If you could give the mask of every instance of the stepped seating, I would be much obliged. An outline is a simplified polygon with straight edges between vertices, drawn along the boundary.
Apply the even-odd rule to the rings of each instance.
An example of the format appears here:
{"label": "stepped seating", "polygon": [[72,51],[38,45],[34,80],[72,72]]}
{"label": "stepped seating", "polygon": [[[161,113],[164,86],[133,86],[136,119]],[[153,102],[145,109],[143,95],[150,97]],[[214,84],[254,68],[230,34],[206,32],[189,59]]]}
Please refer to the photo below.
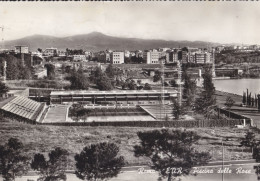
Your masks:
{"label": "stepped seating", "polygon": [[35,121],[41,112],[45,105],[45,103],[40,103],[27,98],[22,96],[17,96],[9,102],[2,106],[1,109],[12,114],[14,114],[27,119]]}
{"label": "stepped seating", "polygon": [[168,105],[142,105],[142,107],[148,111],[156,117],[156,119],[165,119],[166,117],[166,115],[170,118],[174,117],[171,115],[173,115],[172,111],[173,113],[172,107]]}

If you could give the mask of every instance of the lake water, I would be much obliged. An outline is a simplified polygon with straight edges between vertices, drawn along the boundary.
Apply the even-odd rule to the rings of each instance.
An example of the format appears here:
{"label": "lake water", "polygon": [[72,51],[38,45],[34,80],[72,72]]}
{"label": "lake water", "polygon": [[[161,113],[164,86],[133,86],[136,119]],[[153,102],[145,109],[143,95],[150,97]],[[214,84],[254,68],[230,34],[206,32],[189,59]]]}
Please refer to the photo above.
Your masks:
{"label": "lake water", "polygon": [[[251,92],[252,95],[259,94],[260,92],[260,79],[226,79],[224,80],[214,80],[214,83],[216,90],[232,93],[240,95],[243,95],[243,92],[247,92],[246,91],[248,87],[249,94]],[[202,84],[202,80],[196,82],[200,85]]]}

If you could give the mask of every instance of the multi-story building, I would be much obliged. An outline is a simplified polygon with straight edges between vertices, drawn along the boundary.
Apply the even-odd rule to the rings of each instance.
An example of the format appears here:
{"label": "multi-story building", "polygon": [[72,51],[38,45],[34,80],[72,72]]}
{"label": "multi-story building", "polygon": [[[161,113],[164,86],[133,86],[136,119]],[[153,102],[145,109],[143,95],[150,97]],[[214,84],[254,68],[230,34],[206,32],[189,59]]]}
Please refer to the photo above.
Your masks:
{"label": "multi-story building", "polygon": [[58,54],[58,49],[56,48],[45,48],[47,49],[43,52],[43,56],[57,56]]}
{"label": "multi-story building", "polygon": [[155,50],[151,51],[145,51],[143,54],[143,58],[147,65],[148,64],[157,64],[161,63],[159,61],[159,52]]}
{"label": "multi-story building", "polygon": [[15,53],[29,53],[29,49],[28,46],[15,46]]}
{"label": "multi-story building", "polygon": [[250,45],[249,48],[251,50],[258,50],[259,48],[259,46],[257,45]]}
{"label": "multi-story building", "polygon": [[123,64],[124,62],[124,52],[119,51],[115,51],[111,53],[111,56],[110,60],[111,64]]}
{"label": "multi-story building", "polygon": [[73,61],[87,61],[86,56],[87,55],[73,55]]}
{"label": "multi-story building", "polygon": [[200,64],[212,63],[211,62],[211,53],[206,53],[208,52],[204,53],[195,53],[195,63]]}
{"label": "multi-story building", "polygon": [[178,52],[172,51],[167,51],[166,54],[166,62],[169,63],[174,63],[178,61]]}
{"label": "multi-story building", "polygon": [[97,57],[99,61],[100,62],[101,62],[105,63],[110,62],[110,53],[106,51],[101,51],[103,52],[99,52],[99,55],[98,53]]}

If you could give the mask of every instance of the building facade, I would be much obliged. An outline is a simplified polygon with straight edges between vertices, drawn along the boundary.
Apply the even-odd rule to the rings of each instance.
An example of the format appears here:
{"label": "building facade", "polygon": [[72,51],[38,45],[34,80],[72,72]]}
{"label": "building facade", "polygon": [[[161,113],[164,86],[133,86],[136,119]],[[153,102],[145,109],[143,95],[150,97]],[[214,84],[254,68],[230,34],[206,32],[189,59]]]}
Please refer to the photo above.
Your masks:
{"label": "building facade", "polygon": [[15,53],[24,53],[28,54],[29,53],[29,49],[28,46],[15,46]]}
{"label": "building facade", "polygon": [[112,52],[111,55],[110,62],[113,64],[123,64],[124,62],[124,52],[116,51],[114,52]]}
{"label": "building facade", "polygon": [[86,62],[87,61],[86,56],[87,55],[73,55],[73,61],[79,61],[77,62],[81,61],[85,61]]}
{"label": "building facade", "polygon": [[52,91],[50,95],[50,103],[57,104],[59,104],[69,102],[75,102],[79,103],[80,102],[88,104],[101,104],[106,105],[111,104],[115,105],[120,104],[125,105],[129,104],[130,105],[157,104],[162,103],[162,99],[164,104],[168,104],[171,103],[172,99],[176,99],[178,95],[177,91],[171,90],[173,91],[169,91],[147,90],[143,91],[137,90],[129,91],[123,90],[125,91],[122,90],[118,91]]}
{"label": "building facade", "polygon": [[43,52],[43,56],[58,56],[58,49],[56,48],[45,48],[47,49]]}
{"label": "building facade", "polygon": [[154,50],[152,51],[145,51],[143,54],[143,58],[145,63],[148,64],[157,64],[161,63],[159,61],[159,52],[158,52]]}

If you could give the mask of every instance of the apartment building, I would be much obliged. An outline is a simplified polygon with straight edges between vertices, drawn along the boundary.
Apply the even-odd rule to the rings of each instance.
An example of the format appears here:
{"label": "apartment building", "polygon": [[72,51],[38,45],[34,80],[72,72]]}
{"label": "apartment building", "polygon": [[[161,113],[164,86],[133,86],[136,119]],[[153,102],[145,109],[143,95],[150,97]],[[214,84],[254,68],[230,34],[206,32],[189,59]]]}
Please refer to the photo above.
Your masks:
{"label": "apartment building", "polygon": [[161,63],[159,61],[159,52],[157,50],[154,50],[150,51],[145,51],[143,54],[143,58],[145,63],[146,61],[146,64],[157,64]]}
{"label": "apartment building", "polygon": [[15,46],[15,53],[29,53],[29,47],[27,46]]}
{"label": "apartment building", "polygon": [[123,64],[124,62],[124,52],[118,51],[113,52],[111,53],[111,57],[110,60],[112,64]]}
{"label": "apartment building", "polygon": [[44,52],[43,51],[43,56],[57,56],[58,54],[58,49],[56,48],[46,48]]}

